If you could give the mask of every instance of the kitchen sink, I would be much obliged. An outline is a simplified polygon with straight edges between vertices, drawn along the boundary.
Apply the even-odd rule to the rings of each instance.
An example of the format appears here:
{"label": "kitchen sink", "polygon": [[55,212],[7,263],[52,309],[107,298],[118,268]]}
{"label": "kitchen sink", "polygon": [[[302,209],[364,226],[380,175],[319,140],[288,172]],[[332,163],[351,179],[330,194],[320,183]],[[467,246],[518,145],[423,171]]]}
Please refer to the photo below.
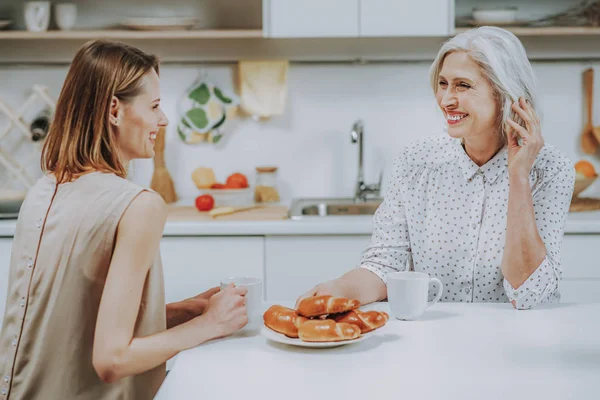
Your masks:
{"label": "kitchen sink", "polygon": [[292,201],[290,212],[290,219],[300,219],[308,217],[348,216],[372,216],[382,202],[381,198],[370,199],[363,201],[357,201],[353,198],[299,198]]}

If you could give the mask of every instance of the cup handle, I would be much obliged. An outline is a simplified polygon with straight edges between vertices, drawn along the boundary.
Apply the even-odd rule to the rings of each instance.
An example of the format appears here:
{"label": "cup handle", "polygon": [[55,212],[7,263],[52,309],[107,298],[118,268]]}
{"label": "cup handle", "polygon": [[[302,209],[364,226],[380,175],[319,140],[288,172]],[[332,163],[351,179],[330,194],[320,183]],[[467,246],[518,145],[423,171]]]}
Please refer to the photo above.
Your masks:
{"label": "cup handle", "polygon": [[439,279],[435,278],[430,278],[430,284],[432,283],[436,283],[439,287],[438,291],[435,296],[435,298],[431,301],[427,303],[427,307],[429,307],[439,301],[443,293],[443,285],[441,281]]}

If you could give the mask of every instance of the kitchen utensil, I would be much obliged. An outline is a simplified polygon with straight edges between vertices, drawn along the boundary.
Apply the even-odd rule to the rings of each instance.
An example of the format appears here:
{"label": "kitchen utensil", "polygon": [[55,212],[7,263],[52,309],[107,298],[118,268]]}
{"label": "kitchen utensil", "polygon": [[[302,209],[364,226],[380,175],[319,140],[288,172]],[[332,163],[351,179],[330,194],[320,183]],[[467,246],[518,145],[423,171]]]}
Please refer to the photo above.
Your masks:
{"label": "kitchen utensil", "polygon": [[274,331],[264,326],[261,329],[261,335],[272,341],[284,344],[302,347],[315,348],[331,348],[360,342],[376,334],[375,332],[372,332],[364,334],[355,339],[335,342],[306,342],[298,338],[290,338],[284,335]]}
{"label": "kitchen utensil", "polygon": [[39,32],[46,31],[48,28],[50,20],[50,1],[30,1],[24,3],[24,9],[25,23],[28,31],[35,32]]}
{"label": "kitchen utensil", "polygon": [[156,31],[179,30],[186,30],[191,28],[198,22],[198,18],[188,17],[136,17],[134,18],[127,18],[121,21],[121,26],[129,29],[138,30]]}
{"label": "kitchen utensil", "polygon": [[511,24],[516,22],[517,7],[476,7],[472,9],[472,14],[473,18],[477,23],[482,24]]}
{"label": "kitchen utensil", "polygon": [[150,187],[155,191],[161,195],[167,204],[173,203],[178,199],[172,179],[166,167],[164,158],[165,138],[165,128],[160,128],[156,136],[154,151],[155,151],[154,160],[154,171],[151,182]]}
{"label": "kitchen utensil", "polygon": [[289,212],[287,207],[280,205],[272,205],[255,208],[224,215],[214,219],[206,212],[200,212],[193,206],[169,205],[168,221],[187,222],[204,222],[227,221],[239,221],[284,220],[288,218]]}
{"label": "kitchen utensil", "polygon": [[263,299],[263,280],[257,277],[241,276],[236,276],[221,280],[219,289],[224,290],[229,284],[233,283],[236,287],[239,286],[244,287],[248,290],[244,297],[247,312],[248,322],[241,330],[242,332],[259,331],[263,323],[262,315],[263,313],[262,307]]}
{"label": "kitchen utensil", "polygon": [[250,186],[249,188],[244,188],[236,189],[232,188],[222,189],[199,189],[201,194],[208,194],[214,197],[216,207],[228,206],[233,207],[245,207],[253,204],[253,190]]}
{"label": "kitchen utensil", "polygon": [[600,199],[577,198],[573,199],[570,205],[569,212],[579,212],[592,211],[596,211],[600,210]]}
{"label": "kitchen utensil", "polygon": [[599,146],[599,142],[594,134],[593,117],[593,86],[594,72],[593,68],[586,69],[583,74],[584,92],[587,109],[587,122],[586,122],[581,135],[581,147],[585,154],[595,154]]}
{"label": "kitchen utensil", "polygon": [[[425,311],[429,307],[435,304],[441,298],[443,291],[443,284],[438,278],[430,277],[427,273],[408,271],[389,273],[387,279],[387,286],[388,300],[391,313],[395,318],[403,320],[411,320],[418,319]],[[437,285],[437,293],[432,301],[428,301],[428,295],[429,289],[432,283]]]}
{"label": "kitchen utensil", "polygon": [[573,198],[577,198],[580,193],[582,192],[594,182],[597,178],[595,177],[593,178],[576,178],[575,181],[573,194]]}
{"label": "kitchen utensil", "polygon": [[263,206],[261,205],[251,205],[253,206],[239,207],[218,207],[211,210],[208,213],[211,217],[216,218],[220,216],[228,215],[233,214],[237,212],[246,211],[261,207]]}
{"label": "kitchen utensil", "polygon": [[57,26],[62,30],[70,30],[74,27],[77,17],[77,5],[72,3],[60,3],[55,5],[55,18]]}

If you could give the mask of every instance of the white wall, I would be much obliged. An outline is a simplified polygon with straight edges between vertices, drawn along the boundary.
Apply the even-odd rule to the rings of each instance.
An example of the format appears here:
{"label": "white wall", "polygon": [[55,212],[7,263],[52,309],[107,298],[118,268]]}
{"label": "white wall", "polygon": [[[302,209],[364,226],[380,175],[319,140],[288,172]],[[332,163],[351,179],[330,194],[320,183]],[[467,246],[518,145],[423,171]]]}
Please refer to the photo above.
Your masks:
{"label": "white wall", "polygon": [[[202,70],[201,66],[164,65],[161,70],[162,104],[171,122],[167,133],[166,160],[178,192],[182,197],[191,197],[197,194],[190,178],[191,171],[199,165],[212,167],[221,179],[233,171],[240,171],[252,177],[255,165],[274,164],[280,167],[279,177],[282,194],[286,199],[295,196],[348,196],[352,194],[357,166],[357,146],[350,143],[349,133],[352,123],[358,118],[365,120],[365,165],[368,181],[374,181],[379,160],[388,168],[395,153],[411,140],[442,132],[443,122],[434,102],[428,83],[428,63],[360,64],[291,64],[289,76],[289,92],[285,115],[260,123],[247,118],[229,125],[226,139],[219,145],[188,145],[181,143],[175,131],[178,112],[177,101]],[[543,114],[543,132],[548,142],[557,146],[574,161],[585,156],[579,149],[579,134],[583,124],[581,72],[590,65],[576,62],[554,63],[534,63],[540,84],[541,107]],[[31,84],[36,83],[48,85],[52,96],[57,97],[67,71],[67,66],[12,66],[0,68],[0,98],[16,108],[22,103]],[[232,88],[235,67],[230,65],[213,65],[205,67],[208,77],[226,87]],[[152,160],[135,162],[131,175],[133,180],[144,185],[149,184],[152,171]],[[596,112],[595,123],[600,125],[600,113]],[[0,119],[0,128],[7,122]],[[600,107],[600,97],[595,108]],[[600,85],[598,76],[595,87]]]}

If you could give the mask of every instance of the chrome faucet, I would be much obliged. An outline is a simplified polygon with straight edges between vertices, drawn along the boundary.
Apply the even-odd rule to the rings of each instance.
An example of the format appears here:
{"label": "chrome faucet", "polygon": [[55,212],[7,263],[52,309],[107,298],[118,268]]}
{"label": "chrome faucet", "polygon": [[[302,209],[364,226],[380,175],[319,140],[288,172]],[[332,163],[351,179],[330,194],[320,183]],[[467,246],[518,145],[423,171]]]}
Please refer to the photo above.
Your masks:
{"label": "chrome faucet", "polygon": [[380,174],[378,183],[369,185],[364,182],[363,155],[363,147],[364,125],[363,120],[358,120],[352,125],[351,136],[351,143],[358,143],[359,150],[358,159],[358,171],[354,199],[357,202],[361,202],[366,201],[370,197],[379,197],[382,177],[382,174]]}

